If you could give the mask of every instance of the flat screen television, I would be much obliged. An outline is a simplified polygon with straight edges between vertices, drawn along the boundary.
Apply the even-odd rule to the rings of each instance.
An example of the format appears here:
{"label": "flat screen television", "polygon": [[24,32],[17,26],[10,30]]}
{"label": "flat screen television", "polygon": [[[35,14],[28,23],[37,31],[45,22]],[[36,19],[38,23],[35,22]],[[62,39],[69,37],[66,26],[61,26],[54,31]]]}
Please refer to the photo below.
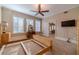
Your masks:
{"label": "flat screen television", "polygon": [[74,20],[62,21],[61,26],[64,27],[73,27],[77,24],[75,24],[75,20],[73,19]]}

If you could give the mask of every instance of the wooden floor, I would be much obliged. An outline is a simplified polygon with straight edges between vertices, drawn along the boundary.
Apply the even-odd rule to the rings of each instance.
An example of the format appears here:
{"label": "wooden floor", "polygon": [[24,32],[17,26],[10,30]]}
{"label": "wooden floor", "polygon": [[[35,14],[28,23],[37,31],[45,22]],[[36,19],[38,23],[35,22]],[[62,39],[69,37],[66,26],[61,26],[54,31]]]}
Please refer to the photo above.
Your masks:
{"label": "wooden floor", "polygon": [[[52,38],[53,44],[52,43],[53,51],[51,52],[47,52],[47,55],[72,55],[76,55],[76,44],[70,43],[64,42],[66,41],[59,40]],[[22,53],[22,49],[20,54],[23,54],[25,53]],[[14,49],[13,46],[12,49]],[[15,38],[15,40],[16,40],[16,39]],[[52,53],[53,53],[54,54],[52,54]]]}
{"label": "wooden floor", "polygon": [[68,42],[56,39],[55,40],[55,35],[51,35],[48,37],[51,37],[53,42],[53,45],[52,43],[54,51],[53,52],[54,55],[76,55],[76,48],[77,50],[76,44],[72,43],[68,43]]}
{"label": "wooden floor", "polygon": [[53,42],[54,51],[53,52],[54,55],[76,55],[76,44],[70,43],[68,43],[65,41],[54,39]]}
{"label": "wooden floor", "polygon": [[[0,54],[3,55],[27,55],[24,51],[20,43],[22,42],[17,42],[15,43],[8,44],[4,47],[6,48],[2,50],[5,50]],[[34,55],[42,49],[44,48],[39,45],[35,43],[30,40],[24,40],[26,41],[22,41],[25,46],[25,47],[28,51],[30,54],[30,55]],[[47,55],[45,54],[49,55],[50,53],[50,51],[49,51],[44,54]],[[29,55],[29,54],[28,53],[28,55]]]}

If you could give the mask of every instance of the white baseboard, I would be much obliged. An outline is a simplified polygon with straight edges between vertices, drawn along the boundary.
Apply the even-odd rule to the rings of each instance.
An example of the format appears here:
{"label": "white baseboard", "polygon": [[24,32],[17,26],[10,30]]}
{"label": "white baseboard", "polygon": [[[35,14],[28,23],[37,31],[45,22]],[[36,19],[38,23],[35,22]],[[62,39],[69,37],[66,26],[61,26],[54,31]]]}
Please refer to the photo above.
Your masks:
{"label": "white baseboard", "polygon": [[77,42],[77,40],[71,40],[71,42],[76,44]]}
{"label": "white baseboard", "polygon": [[[69,38],[59,37],[55,37],[55,39],[62,40],[63,41],[67,41],[68,39]],[[76,44],[77,43],[76,39],[72,40],[74,39],[70,40],[70,42]]]}
{"label": "white baseboard", "polygon": [[45,36],[50,36],[47,34],[42,34]]}
{"label": "white baseboard", "polygon": [[67,41],[67,38],[59,37],[55,37],[55,39],[66,41]]}

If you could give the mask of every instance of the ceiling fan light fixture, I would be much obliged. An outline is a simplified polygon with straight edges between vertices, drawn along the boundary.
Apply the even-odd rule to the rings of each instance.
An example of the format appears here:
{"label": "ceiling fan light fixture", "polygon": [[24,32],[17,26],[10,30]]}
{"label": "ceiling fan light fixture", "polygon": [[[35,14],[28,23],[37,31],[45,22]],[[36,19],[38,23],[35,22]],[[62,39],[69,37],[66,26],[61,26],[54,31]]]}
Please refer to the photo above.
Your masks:
{"label": "ceiling fan light fixture", "polygon": [[38,10],[32,12],[37,12],[35,15],[35,16],[39,14],[43,16],[45,15],[43,13],[49,12],[49,10],[42,10],[41,4],[38,4]]}

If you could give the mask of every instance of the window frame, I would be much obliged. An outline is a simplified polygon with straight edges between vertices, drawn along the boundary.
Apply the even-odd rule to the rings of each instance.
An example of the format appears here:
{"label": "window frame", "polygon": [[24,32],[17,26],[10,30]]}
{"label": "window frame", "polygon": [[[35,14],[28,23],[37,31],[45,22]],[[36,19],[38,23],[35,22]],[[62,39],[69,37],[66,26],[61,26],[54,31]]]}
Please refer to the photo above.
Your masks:
{"label": "window frame", "polygon": [[[38,20],[35,20],[35,31],[37,32],[41,32],[41,24],[41,20],[37,19]],[[36,31],[36,21],[39,21],[40,21],[40,31]]]}
{"label": "window frame", "polygon": [[[24,31],[24,18],[19,16],[13,16],[13,31],[12,32],[13,32],[13,34],[24,33],[25,31]],[[23,31],[20,32],[18,31],[17,32],[14,32],[14,17],[16,17],[18,21],[21,18],[21,21],[23,19],[23,25],[22,24],[23,28],[22,27]],[[18,28],[19,26],[17,28],[20,29]],[[18,23],[18,22],[17,23]],[[18,24],[17,24],[18,25]]]}

